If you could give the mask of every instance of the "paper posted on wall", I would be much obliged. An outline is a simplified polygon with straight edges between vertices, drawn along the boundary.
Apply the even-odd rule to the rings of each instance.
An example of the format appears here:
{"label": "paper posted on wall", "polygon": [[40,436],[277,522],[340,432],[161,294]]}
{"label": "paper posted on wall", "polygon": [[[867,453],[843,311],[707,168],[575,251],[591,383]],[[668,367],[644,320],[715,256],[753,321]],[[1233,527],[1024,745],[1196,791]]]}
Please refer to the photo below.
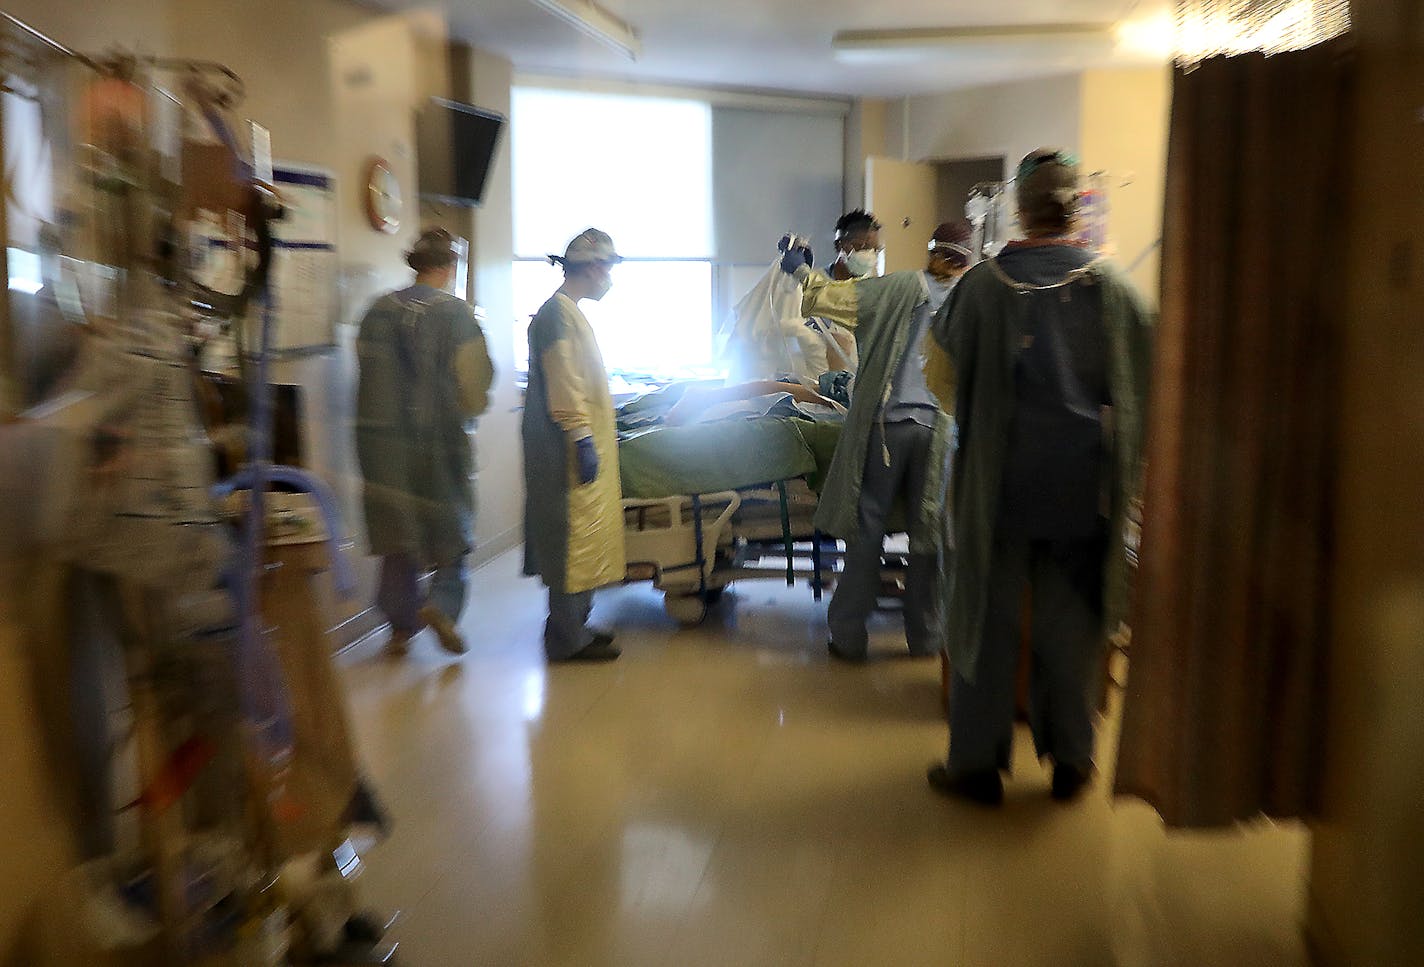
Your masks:
{"label": "paper posted on wall", "polygon": [[335,326],[339,316],[338,291],[338,262],[336,248],[336,194],[334,173],[321,169],[278,163],[274,167],[274,182],[286,205],[286,216],[274,225],[274,257],[271,287],[275,306],[273,348],[279,350],[329,346],[335,342]]}

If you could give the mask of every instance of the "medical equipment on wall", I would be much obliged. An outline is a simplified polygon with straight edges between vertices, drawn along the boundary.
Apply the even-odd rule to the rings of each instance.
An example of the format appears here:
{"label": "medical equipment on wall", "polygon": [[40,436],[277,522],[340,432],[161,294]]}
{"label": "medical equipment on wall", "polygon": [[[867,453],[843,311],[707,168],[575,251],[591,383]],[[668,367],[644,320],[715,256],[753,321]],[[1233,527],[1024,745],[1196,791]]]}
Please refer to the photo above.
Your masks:
{"label": "medical equipment on wall", "polygon": [[[1020,235],[1015,194],[1015,180],[1001,182],[982,182],[971,187],[965,206],[965,214],[974,230],[972,247],[978,258],[992,258],[1000,252],[1007,243]],[[1113,255],[1113,240],[1110,229],[1112,174],[1099,170],[1090,173],[1082,178],[1078,199],[1078,209],[1072,238],[1105,255]],[[1125,188],[1131,184],[1131,178],[1120,178],[1116,188]]]}
{"label": "medical equipment on wall", "polygon": [[971,188],[965,207],[965,214],[973,229],[973,249],[976,260],[995,256],[1013,236],[1016,230],[1016,217],[1011,203],[1012,186],[1011,182],[983,182],[975,185]]}
{"label": "medical equipment on wall", "polygon": [[1085,177],[1079,194],[1075,236],[1090,248],[1104,255],[1110,256],[1114,254],[1110,249],[1111,239],[1109,231],[1110,213],[1109,175],[1102,171],[1095,171]]}

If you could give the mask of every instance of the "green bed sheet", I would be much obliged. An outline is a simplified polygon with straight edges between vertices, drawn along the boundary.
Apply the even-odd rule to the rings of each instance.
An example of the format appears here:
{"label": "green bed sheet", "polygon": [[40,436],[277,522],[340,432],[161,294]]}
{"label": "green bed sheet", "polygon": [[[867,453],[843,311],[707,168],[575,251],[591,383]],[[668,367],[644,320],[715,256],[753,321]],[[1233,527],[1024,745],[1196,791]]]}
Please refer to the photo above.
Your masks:
{"label": "green bed sheet", "polygon": [[651,428],[626,437],[619,446],[622,489],[624,498],[651,498],[734,489],[803,476],[817,490],[834,452],[841,425],[782,417],[768,417],[745,420],[731,420],[684,426]]}

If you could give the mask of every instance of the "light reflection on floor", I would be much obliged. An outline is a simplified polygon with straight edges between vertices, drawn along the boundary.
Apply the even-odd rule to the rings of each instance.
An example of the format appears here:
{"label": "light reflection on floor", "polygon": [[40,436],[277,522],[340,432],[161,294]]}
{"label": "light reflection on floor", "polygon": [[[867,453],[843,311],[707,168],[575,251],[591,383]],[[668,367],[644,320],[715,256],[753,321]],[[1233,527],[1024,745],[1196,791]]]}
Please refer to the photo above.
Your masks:
{"label": "light reflection on floor", "polygon": [[[736,586],[698,629],[677,628],[646,585],[602,594],[594,617],[617,628],[625,657],[610,665],[545,667],[539,647],[543,596],[539,586],[517,576],[517,553],[478,571],[464,623],[472,654],[455,662],[424,640],[402,664],[377,657],[378,642],[346,655],[343,666],[364,761],[398,824],[393,838],[368,857],[362,893],[375,906],[401,909],[402,964],[420,966],[803,967],[978,967],[1146,967],[1291,967],[1305,963],[1297,938],[1306,851],[1302,833],[1284,830],[1166,838],[1145,806],[1109,802],[1101,780],[1083,802],[1064,808],[1047,800],[1047,778],[1021,740],[1005,810],[993,814],[933,797],[922,772],[945,744],[937,663],[904,657],[897,615],[878,616],[872,645],[878,659],[862,669],[827,663],[823,604],[772,579]],[[1110,725],[1101,758],[1111,761]]]}

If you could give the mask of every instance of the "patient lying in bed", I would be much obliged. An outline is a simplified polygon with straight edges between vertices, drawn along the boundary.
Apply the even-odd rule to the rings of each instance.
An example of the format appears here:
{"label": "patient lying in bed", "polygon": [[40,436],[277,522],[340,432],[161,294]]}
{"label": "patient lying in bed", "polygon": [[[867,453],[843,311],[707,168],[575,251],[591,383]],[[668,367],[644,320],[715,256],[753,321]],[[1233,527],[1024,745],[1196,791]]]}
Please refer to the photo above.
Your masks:
{"label": "patient lying in bed", "polygon": [[619,412],[620,472],[624,498],[664,497],[675,494],[704,493],[803,477],[815,488],[833,454],[845,408],[801,385],[765,380],[727,386],[678,384],[626,404]]}
{"label": "patient lying in bed", "polygon": [[797,405],[809,408],[810,415],[833,414],[844,415],[845,409],[839,404],[800,384],[761,380],[721,387],[692,387],[685,392],[680,401],[668,411],[663,421],[665,425],[677,426],[712,418],[726,418],[741,412],[736,404],[756,402],[754,406],[746,407],[748,415],[763,415],[776,397],[789,396]]}

